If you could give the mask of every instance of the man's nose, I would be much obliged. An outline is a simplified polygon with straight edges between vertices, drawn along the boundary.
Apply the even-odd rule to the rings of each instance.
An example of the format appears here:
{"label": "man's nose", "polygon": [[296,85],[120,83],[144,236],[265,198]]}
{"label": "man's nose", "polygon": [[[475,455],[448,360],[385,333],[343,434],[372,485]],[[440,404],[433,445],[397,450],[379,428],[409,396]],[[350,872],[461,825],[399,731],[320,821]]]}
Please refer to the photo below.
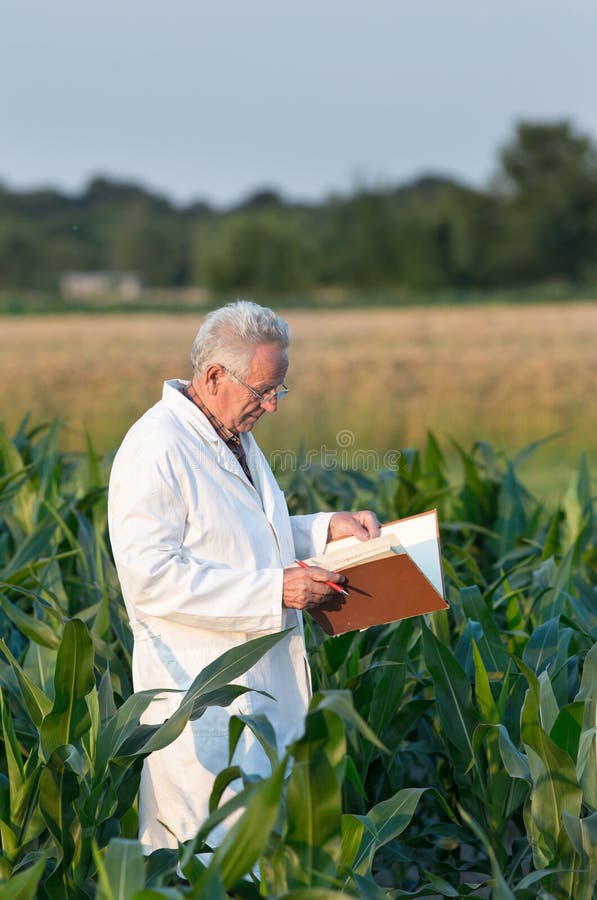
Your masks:
{"label": "man's nose", "polygon": [[277,411],[278,404],[278,400],[277,395],[274,394],[271,398],[262,401],[261,405],[269,412],[273,412]]}

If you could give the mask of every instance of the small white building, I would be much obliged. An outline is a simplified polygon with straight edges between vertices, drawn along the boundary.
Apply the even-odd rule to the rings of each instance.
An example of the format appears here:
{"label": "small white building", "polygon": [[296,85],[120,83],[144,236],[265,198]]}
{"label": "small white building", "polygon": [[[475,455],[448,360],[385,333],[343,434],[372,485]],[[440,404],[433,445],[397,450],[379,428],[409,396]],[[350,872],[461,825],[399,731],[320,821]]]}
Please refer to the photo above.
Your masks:
{"label": "small white building", "polygon": [[126,300],[135,300],[141,295],[143,286],[141,277],[134,272],[100,271],[71,271],[63,273],[60,280],[60,291],[62,296],[69,299],[91,299],[103,296],[110,295]]}

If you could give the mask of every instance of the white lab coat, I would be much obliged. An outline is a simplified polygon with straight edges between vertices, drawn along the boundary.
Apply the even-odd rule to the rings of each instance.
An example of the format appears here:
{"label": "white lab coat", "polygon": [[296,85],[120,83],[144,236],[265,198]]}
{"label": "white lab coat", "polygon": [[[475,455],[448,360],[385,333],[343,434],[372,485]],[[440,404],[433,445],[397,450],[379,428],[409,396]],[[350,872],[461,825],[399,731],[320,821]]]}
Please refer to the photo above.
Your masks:
{"label": "white lab coat", "polygon": [[[181,381],[165,382],[162,399],[129,430],[114,460],[109,486],[109,523],[111,543],[134,638],[133,683],[136,691],[153,688],[187,689],[199,671],[225,651],[259,635],[294,626],[293,630],[237,682],[269,692],[276,700],[249,691],[226,709],[215,707],[187,726],[175,743],[149,756],[143,766],[140,796],[140,839],[146,852],[192,838],[208,814],[208,801],[215,777],[228,763],[228,720],[232,714],[266,713],[275,728],[279,751],[301,734],[310,688],[300,613],[282,607],[283,567],[302,557],[320,553],[325,543],[330,514],[289,517],[286,502],[266,460],[251,434],[241,435],[255,486],[250,484],[238,462],[197,407],[180,393]],[[247,773],[269,774],[269,766],[261,747],[246,728],[234,758]],[[181,695],[169,693],[152,703],[142,721],[153,723],[163,721],[178,705]],[[225,828],[212,833],[211,844],[220,841]]]}

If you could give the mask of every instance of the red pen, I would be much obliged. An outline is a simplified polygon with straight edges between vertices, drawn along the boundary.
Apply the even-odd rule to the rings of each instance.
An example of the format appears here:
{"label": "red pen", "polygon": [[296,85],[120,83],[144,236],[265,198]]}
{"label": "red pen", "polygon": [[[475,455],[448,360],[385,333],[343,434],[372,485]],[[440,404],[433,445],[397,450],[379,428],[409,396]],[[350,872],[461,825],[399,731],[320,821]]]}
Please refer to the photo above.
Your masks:
{"label": "red pen", "polygon": [[[327,581],[324,583],[335,591],[345,596],[349,596],[349,592],[343,588],[339,584],[329,581]],[[307,563],[301,560],[297,559],[294,561],[301,567],[306,569],[311,568]]]}

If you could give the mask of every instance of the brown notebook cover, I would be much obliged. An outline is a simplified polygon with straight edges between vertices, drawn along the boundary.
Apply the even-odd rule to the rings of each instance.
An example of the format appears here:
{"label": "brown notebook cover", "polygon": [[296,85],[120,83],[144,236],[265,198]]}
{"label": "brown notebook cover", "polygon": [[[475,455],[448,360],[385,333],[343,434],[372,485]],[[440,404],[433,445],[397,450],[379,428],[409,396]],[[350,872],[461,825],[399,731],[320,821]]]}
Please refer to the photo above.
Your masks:
{"label": "brown notebook cover", "polygon": [[342,586],[348,589],[350,595],[333,597],[309,612],[327,634],[334,635],[353,630],[357,630],[447,608],[448,604],[440,591],[435,588],[407,552],[336,570],[343,573],[349,581]]}

